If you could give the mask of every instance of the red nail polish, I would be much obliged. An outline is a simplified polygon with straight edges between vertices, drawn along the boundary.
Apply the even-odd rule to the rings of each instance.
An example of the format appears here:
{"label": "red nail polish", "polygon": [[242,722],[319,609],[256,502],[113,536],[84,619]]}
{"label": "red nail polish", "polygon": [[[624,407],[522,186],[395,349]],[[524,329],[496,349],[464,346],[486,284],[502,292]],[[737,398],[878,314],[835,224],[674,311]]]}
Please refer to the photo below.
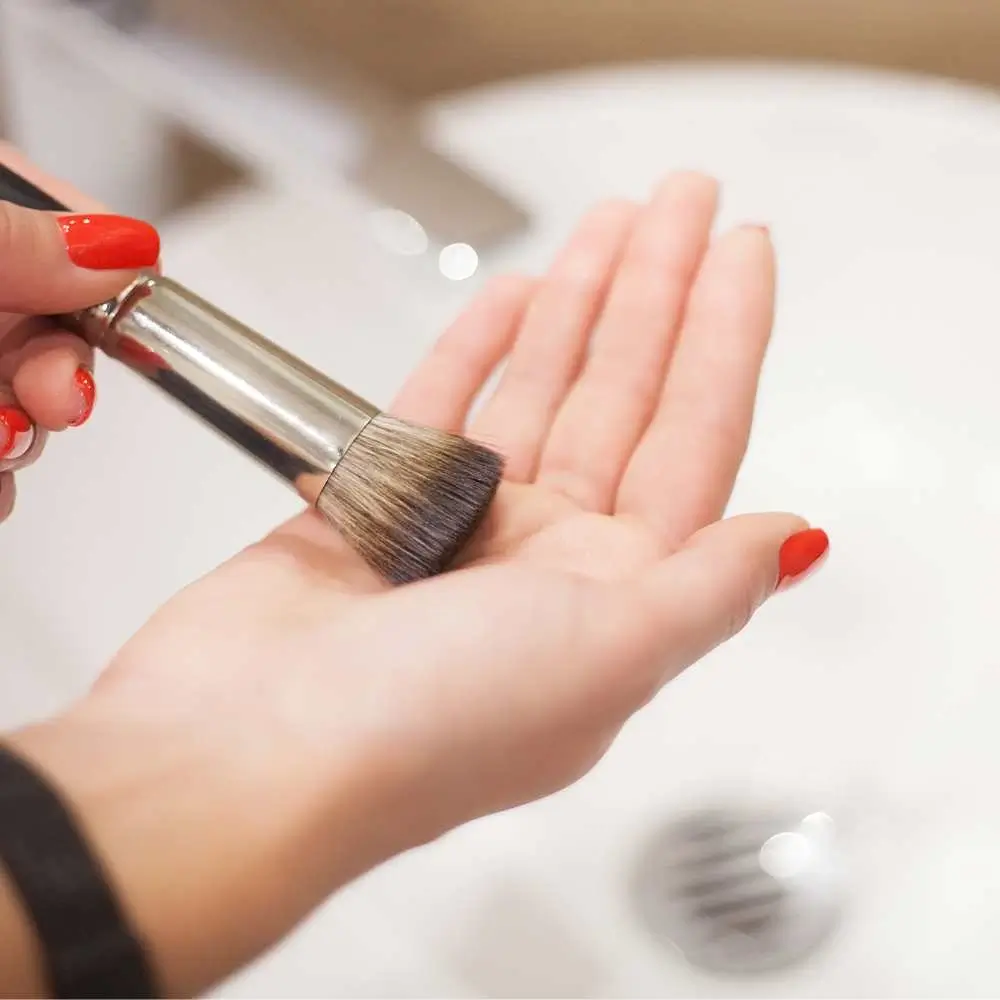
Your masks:
{"label": "red nail polish", "polygon": [[30,448],[34,440],[34,427],[30,419],[24,411],[14,406],[0,407],[0,461],[10,461],[22,457]]}
{"label": "red nail polish", "polygon": [[782,545],[779,554],[779,568],[778,585],[787,585],[800,579],[819,562],[829,549],[829,538],[824,530],[816,528],[799,532],[789,537]]}
{"label": "red nail polish", "polygon": [[69,421],[70,426],[77,427],[85,423],[92,413],[96,398],[96,388],[93,376],[87,368],[80,366],[74,376],[74,383],[79,395],[79,408],[76,416]]}
{"label": "red nail polish", "polygon": [[154,266],[160,256],[160,240],[157,230],[147,223],[126,217],[114,215],[64,215],[58,219],[70,257],[74,264],[82,268],[96,270],[137,270]]}

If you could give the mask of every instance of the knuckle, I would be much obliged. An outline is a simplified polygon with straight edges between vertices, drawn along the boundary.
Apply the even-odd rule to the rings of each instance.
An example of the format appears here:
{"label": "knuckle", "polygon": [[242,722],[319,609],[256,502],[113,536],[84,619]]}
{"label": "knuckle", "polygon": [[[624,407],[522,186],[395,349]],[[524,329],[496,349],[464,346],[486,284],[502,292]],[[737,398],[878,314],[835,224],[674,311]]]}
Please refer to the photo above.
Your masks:
{"label": "knuckle", "polygon": [[563,496],[576,506],[585,511],[600,511],[604,509],[610,488],[598,471],[573,468],[562,464],[551,467],[539,476],[539,481],[555,492]]}
{"label": "knuckle", "polygon": [[552,275],[546,286],[546,293],[550,300],[558,300],[561,309],[574,315],[582,310],[588,310],[603,295],[609,280],[609,272],[605,261],[598,258],[580,256],[567,262],[559,272]]}
{"label": "knuckle", "polygon": [[754,586],[746,586],[730,604],[726,619],[724,641],[733,638],[745,629],[762,603],[764,595]]}

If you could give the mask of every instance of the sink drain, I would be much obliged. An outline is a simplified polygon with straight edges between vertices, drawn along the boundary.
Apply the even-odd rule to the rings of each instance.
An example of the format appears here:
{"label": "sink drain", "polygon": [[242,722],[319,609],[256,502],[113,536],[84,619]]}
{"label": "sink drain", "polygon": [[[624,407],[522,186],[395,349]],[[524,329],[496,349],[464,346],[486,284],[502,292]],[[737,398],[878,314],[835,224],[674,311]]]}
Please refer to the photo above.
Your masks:
{"label": "sink drain", "polygon": [[666,827],[641,858],[634,889],[642,918],[657,937],[677,947],[689,962],[714,972],[730,974],[764,973],[790,966],[811,955],[826,940],[836,924],[841,909],[841,881],[832,820],[824,813],[794,816],[776,811],[729,809],[705,809]]}

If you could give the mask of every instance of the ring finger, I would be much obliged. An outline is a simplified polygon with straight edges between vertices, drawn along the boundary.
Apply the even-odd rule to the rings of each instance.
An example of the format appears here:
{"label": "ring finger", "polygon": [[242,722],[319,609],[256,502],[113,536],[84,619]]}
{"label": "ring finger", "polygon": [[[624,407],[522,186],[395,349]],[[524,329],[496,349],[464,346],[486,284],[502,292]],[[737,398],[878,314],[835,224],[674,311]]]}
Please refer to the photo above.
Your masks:
{"label": "ring finger", "polygon": [[79,426],[89,418],[95,402],[96,389],[93,377],[93,352],[85,342],[71,334],[27,321],[24,336],[17,330],[9,340],[21,341],[15,349],[5,350],[0,360],[0,382],[12,386],[18,402],[34,422],[49,430],[58,431],[70,426]]}
{"label": "ring finger", "polygon": [[12,472],[27,467],[37,459],[44,447],[46,435],[44,430],[33,421],[9,388],[3,386],[0,390],[0,473]]}
{"label": "ring finger", "polygon": [[555,261],[530,302],[505,369],[496,390],[472,422],[470,435],[498,448],[508,460],[506,478],[516,481],[529,481],[534,477],[541,450],[556,415],[584,360],[592,329],[639,211],[637,206],[627,201],[609,201],[588,213]]}

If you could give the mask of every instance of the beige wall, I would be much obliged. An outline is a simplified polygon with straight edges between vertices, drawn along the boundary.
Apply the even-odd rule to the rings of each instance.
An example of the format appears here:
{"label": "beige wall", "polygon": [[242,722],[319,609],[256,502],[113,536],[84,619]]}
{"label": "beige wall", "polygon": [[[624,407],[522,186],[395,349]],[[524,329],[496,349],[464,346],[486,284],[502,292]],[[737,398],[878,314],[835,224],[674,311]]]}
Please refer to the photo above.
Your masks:
{"label": "beige wall", "polygon": [[[422,96],[515,75],[603,62],[703,56],[720,57],[770,56],[856,62],[923,71],[1000,84],[1000,0],[159,0],[162,9],[180,22],[196,22],[210,33],[286,61],[290,54],[303,74],[322,76],[331,53],[407,95]],[[273,47],[276,39],[289,43],[284,55]]]}

